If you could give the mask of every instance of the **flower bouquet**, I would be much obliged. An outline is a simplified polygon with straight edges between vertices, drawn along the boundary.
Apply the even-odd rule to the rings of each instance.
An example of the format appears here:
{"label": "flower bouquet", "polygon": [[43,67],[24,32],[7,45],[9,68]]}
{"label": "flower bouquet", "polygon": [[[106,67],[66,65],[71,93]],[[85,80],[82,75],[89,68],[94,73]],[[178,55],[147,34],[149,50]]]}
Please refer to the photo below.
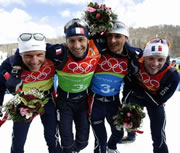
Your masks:
{"label": "flower bouquet", "polygon": [[44,92],[41,92],[37,89],[33,89],[29,91],[21,91],[19,92],[2,107],[6,108],[3,110],[8,113],[8,118],[6,119],[10,120],[19,121],[23,120],[28,121],[32,120],[33,118],[39,114],[42,114],[44,111],[43,106],[47,103],[49,99],[45,97]]}
{"label": "flower bouquet", "polygon": [[138,127],[139,129],[142,123],[143,118],[145,118],[145,114],[140,106],[136,104],[124,104],[120,109],[117,114],[117,115],[114,116],[114,123],[117,129],[117,130],[121,130],[121,128],[125,128],[128,132],[134,131],[134,132],[138,131]]}
{"label": "flower bouquet", "polygon": [[86,11],[85,10],[84,20],[88,23],[89,27],[90,34],[91,36],[98,35],[102,35],[109,31],[113,28],[114,24],[117,19],[117,15],[112,12],[111,8],[105,6],[107,5],[103,4],[100,5],[97,3],[90,2]]}

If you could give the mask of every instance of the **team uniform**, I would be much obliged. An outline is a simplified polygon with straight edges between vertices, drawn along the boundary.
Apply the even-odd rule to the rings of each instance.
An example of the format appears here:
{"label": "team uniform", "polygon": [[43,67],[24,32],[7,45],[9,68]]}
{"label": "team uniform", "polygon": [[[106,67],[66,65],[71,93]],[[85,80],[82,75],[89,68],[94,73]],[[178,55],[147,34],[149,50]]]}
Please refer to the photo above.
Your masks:
{"label": "team uniform", "polygon": [[[37,72],[32,72],[28,71],[26,67],[22,70],[21,78],[23,83],[23,87],[22,90],[24,91],[28,91],[32,89],[33,88],[37,88],[41,90],[39,91],[45,91],[46,95],[49,97],[49,101],[44,107],[44,114],[40,116],[42,124],[43,124],[44,128],[44,135],[46,142],[48,146],[49,153],[60,153],[61,149],[58,141],[56,131],[57,125],[56,112],[55,105],[52,99],[51,93],[53,85],[53,80],[55,71],[55,67],[52,61],[47,59],[41,67],[39,71]],[[28,132],[30,125],[32,121],[27,122],[21,121],[14,121],[13,124],[12,144],[11,149],[11,153],[24,153],[24,147]],[[11,73],[12,68],[11,65],[13,56],[11,57],[6,59],[2,64],[0,68],[0,84],[1,88],[0,89],[0,104],[2,105],[6,88],[5,83],[6,81],[3,75],[6,71],[7,72]]]}
{"label": "team uniform", "polygon": [[[56,70],[58,78],[58,88],[57,109],[59,113],[59,127],[61,139],[61,144],[63,148],[63,153],[72,153],[73,151],[78,152],[87,146],[88,142],[89,134],[88,108],[88,87],[89,87],[98,62],[100,58],[99,50],[93,40],[89,40],[88,48],[83,57],[79,58],[75,57],[69,52],[67,48],[61,46],[64,45],[47,45],[47,52],[54,60],[56,66]],[[76,129],[75,141],[72,130],[73,124],[73,120],[74,121]],[[52,56],[53,52],[57,52],[56,53],[55,57]]]}
{"label": "team uniform", "polygon": [[[140,70],[138,74],[137,73],[136,78],[132,76],[125,79],[125,87],[123,91],[123,101],[126,103],[135,103],[139,104],[139,105],[147,108],[147,110],[150,120],[150,124],[151,132],[153,143],[153,148],[154,153],[168,153],[168,148],[166,142],[165,129],[166,119],[165,112],[163,104],[172,96],[175,91],[179,81],[178,74],[178,73],[175,69],[170,66],[168,62],[166,62],[162,68],[158,73],[154,75],[149,75],[151,74],[147,73],[144,67],[143,63],[140,63]],[[131,85],[134,84],[133,86]]]}
{"label": "team uniform", "polygon": [[[119,96],[124,77],[129,73],[128,69],[132,68],[132,66],[130,66],[130,57],[132,61],[132,59],[130,55],[134,54],[135,56],[135,51],[141,52],[140,51],[142,50],[135,48],[134,48],[128,45],[126,42],[123,51],[121,55],[116,54],[108,50],[104,51],[99,62],[92,80],[90,90],[91,88],[91,95],[89,98],[89,117],[95,137],[95,142],[94,153],[106,153],[106,149],[107,147],[111,149],[116,150],[118,146],[116,146],[118,142],[120,137],[122,137],[122,131],[118,131],[115,126],[113,122],[113,116],[116,115],[117,111],[118,111],[118,107],[120,107],[120,100]],[[105,117],[110,126],[112,133],[107,143],[107,134],[105,124]],[[138,59],[134,59],[133,60],[137,60]]]}

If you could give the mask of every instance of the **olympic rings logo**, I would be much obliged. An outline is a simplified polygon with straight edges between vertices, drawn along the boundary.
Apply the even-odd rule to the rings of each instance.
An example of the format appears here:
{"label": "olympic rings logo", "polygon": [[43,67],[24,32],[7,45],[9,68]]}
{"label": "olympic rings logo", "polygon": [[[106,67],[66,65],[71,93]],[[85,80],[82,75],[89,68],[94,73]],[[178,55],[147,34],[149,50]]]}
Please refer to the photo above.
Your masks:
{"label": "olympic rings logo", "polygon": [[96,66],[97,60],[98,59],[92,59],[88,62],[90,63],[84,62],[79,63],[75,62],[70,62],[68,65],[68,69],[72,71],[74,73],[87,73],[92,71],[92,69],[94,69],[95,64]]}
{"label": "olympic rings logo", "polygon": [[121,73],[125,71],[127,71],[128,67],[127,69],[127,62],[123,61],[117,61],[119,60],[115,58],[111,58],[107,59],[104,55],[101,57],[101,61],[97,64],[101,67],[102,70],[107,71],[111,70],[116,73]]}
{"label": "olympic rings logo", "polygon": [[148,86],[152,88],[159,88],[160,84],[159,81],[151,79],[149,75],[148,74],[144,72],[145,73],[140,72],[139,74],[140,74],[141,79],[143,82],[143,84],[147,84],[145,85],[150,84]]}
{"label": "olympic rings logo", "polygon": [[52,73],[52,68],[49,66],[47,66],[42,69],[40,70],[42,71],[27,73],[29,74],[22,74],[22,80],[28,83],[29,82],[41,81],[46,79],[46,78],[50,76],[48,75]]}

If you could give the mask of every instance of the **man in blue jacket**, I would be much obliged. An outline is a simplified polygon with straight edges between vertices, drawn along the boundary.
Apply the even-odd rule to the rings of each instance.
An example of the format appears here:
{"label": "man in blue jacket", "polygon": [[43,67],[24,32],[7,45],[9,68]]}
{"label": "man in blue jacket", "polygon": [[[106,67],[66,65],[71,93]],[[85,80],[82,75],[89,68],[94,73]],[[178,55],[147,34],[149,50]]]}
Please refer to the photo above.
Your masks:
{"label": "man in blue jacket", "polygon": [[[94,153],[120,153],[117,149],[117,144],[122,136],[122,131],[118,131],[115,127],[113,117],[117,112],[120,105],[120,100],[119,96],[124,77],[129,74],[136,74],[138,71],[138,58],[140,58],[142,54],[142,49],[132,47],[127,43],[129,35],[128,27],[124,23],[117,21],[113,30],[107,33],[107,44],[108,48],[103,52],[102,52],[100,61],[99,61],[94,75],[92,80],[90,90],[91,88],[91,95],[89,98],[89,114],[90,122],[92,126],[94,132],[95,140]],[[105,124],[105,118],[109,124],[111,128],[111,134],[109,140],[107,140],[107,136]]]}
{"label": "man in blue jacket", "polygon": [[178,73],[175,68],[172,67],[167,60],[168,55],[169,51],[169,43],[167,39],[161,38],[155,38],[150,40],[145,47],[143,54],[143,60],[140,64],[140,70],[138,74],[134,76],[129,76],[125,78],[125,84],[123,92],[123,103],[136,103],[141,106],[146,107],[150,120],[150,124],[151,132],[153,143],[153,153],[168,153],[168,148],[166,142],[165,128],[166,122],[165,112],[163,104],[168,101],[168,100],[174,93],[176,89],[179,82],[179,78]]}
{"label": "man in blue jacket", "polygon": [[[13,68],[13,60],[14,56],[9,57],[4,61],[0,67],[0,104],[2,107],[5,92],[6,88],[10,86],[9,84],[16,84],[19,89],[21,84],[23,85],[22,90],[24,91],[28,91],[34,88],[38,88],[40,91],[44,91],[49,99],[48,103],[44,107],[44,114],[40,116],[42,123],[44,127],[44,135],[48,148],[49,153],[61,153],[61,149],[57,138],[56,131],[57,125],[56,112],[55,105],[52,99],[51,93],[53,86],[53,81],[55,70],[55,66],[51,60],[45,58],[46,50],[45,35],[38,33],[22,33],[18,39],[18,46],[20,55],[22,59],[23,64],[19,67]],[[32,122],[32,120],[28,122],[22,121],[13,121],[13,129],[12,140],[11,153],[24,153],[24,147],[26,140],[29,128]],[[7,81],[5,76],[9,73],[11,76]],[[9,90],[12,91],[12,88]]]}

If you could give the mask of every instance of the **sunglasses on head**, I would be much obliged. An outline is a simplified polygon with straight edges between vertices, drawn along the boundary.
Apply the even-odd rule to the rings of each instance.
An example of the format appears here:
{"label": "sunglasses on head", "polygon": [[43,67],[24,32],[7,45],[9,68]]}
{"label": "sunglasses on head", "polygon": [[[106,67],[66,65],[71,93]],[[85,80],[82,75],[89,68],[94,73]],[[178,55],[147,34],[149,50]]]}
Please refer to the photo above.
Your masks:
{"label": "sunglasses on head", "polygon": [[46,39],[44,35],[40,33],[24,33],[20,35],[19,38],[23,41],[30,41],[28,40],[32,39],[32,36],[35,40],[40,41],[44,41],[42,40]]}
{"label": "sunglasses on head", "polygon": [[155,38],[153,38],[149,40],[145,43],[145,47],[148,43],[160,43],[168,45],[169,48],[171,48],[171,44],[169,40],[165,38],[157,37]]}

